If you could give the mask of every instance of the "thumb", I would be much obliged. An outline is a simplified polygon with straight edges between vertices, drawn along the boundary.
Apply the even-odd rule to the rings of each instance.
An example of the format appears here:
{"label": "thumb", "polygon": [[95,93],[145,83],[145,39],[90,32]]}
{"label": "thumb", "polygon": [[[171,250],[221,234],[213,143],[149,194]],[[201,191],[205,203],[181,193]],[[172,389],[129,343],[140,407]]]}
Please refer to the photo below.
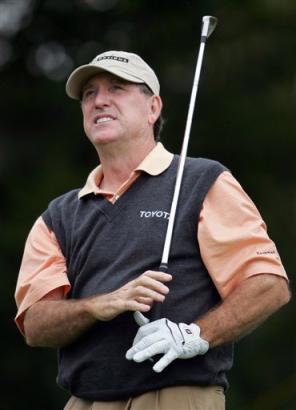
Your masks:
{"label": "thumb", "polygon": [[144,316],[141,312],[137,311],[135,312],[134,313],[134,318],[135,320],[139,327],[140,326],[144,325],[148,323],[149,323],[149,319]]}

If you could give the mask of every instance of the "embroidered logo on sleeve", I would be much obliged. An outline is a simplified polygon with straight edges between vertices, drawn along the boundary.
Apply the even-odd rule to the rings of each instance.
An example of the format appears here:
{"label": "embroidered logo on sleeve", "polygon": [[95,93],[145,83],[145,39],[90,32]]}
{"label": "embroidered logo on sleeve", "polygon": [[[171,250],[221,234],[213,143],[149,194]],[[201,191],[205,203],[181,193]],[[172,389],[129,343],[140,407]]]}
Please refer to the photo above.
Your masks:
{"label": "embroidered logo on sleeve", "polygon": [[275,248],[267,248],[269,249],[264,249],[256,251],[256,254],[259,256],[273,256],[277,259],[280,260],[279,254]]}

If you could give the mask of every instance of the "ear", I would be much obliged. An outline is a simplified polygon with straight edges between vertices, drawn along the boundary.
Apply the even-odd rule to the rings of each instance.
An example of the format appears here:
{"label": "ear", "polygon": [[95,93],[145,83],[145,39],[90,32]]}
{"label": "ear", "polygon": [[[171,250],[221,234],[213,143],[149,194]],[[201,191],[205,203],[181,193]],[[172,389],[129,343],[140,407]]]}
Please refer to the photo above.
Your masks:
{"label": "ear", "polygon": [[150,104],[150,112],[148,118],[148,120],[149,124],[153,125],[157,120],[160,115],[162,108],[163,104],[162,103],[161,97],[156,95],[154,95],[151,97]]}

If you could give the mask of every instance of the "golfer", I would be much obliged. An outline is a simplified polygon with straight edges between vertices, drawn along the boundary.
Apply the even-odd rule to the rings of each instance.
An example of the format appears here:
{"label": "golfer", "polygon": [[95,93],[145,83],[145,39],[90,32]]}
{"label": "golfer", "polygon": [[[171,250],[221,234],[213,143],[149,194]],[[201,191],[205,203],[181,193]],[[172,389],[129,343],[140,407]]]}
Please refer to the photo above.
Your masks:
{"label": "golfer", "polygon": [[[90,173],[84,186],[73,190],[53,200],[34,224],[27,239],[16,289],[17,314],[16,323],[30,346],[58,348],[58,384],[71,394],[64,410],[150,410],[225,409],[225,393],[228,387],[227,374],[233,363],[232,343],[248,333],[289,300],[288,280],[275,245],[267,234],[265,225],[256,207],[227,168],[213,160],[187,158],[185,167],[167,273],[158,271],[168,221],[179,157],[167,151],[158,140],[162,124],[162,105],[159,82],[155,73],[138,55],[121,51],[109,51],[95,57],[92,62],[76,69],[67,80],[66,91],[69,97],[80,100],[85,133],[97,152],[101,164]],[[151,321],[139,328],[133,317],[135,310],[141,313]],[[161,302],[161,317],[155,317],[153,310]]]}

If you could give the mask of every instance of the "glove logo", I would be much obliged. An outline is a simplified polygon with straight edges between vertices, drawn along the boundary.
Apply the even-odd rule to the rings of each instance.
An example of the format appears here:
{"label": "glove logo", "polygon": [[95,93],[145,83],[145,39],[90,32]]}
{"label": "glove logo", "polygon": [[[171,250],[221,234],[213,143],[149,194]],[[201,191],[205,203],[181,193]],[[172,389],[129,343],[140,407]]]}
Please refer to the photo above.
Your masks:
{"label": "glove logo", "polygon": [[187,328],[185,330],[186,333],[192,335],[193,334],[191,330]]}

